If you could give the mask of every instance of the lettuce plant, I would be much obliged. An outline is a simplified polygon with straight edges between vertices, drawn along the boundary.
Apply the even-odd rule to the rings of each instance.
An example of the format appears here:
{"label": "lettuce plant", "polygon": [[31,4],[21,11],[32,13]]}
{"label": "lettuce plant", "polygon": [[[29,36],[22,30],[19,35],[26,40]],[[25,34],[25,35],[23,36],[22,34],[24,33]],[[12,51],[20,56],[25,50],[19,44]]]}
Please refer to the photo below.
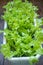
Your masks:
{"label": "lettuce plant", "polygon": [[5,36],[6,40],[6,44],[2,45],[1,51],[7,59],[8,58],[11,57],[9,58],[14,57],[25,57],[36,56],[38,54],[42,55],[43,53],[43,49],[41,45],[42,45],[43,39],[43,29],[41,28],[40,27],[43,21],[41,21],[43,20],[38,18],[37,10],[38,10],[36,6],[33,6],[33,4],[28,2],[28,1],[23,2],[20,0],[12,0],[14,1],[10,2],[5,6],[3,7],[7,10],[4,12],[3,18],[7,23],[7,28],[3,31],[7,34]]}

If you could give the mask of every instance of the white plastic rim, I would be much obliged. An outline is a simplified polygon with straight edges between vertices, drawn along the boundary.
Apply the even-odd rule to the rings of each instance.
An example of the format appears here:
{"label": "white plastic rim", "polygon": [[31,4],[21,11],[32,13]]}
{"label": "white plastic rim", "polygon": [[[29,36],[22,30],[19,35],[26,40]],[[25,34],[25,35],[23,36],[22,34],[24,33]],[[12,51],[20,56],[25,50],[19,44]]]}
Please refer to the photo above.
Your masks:
{"label": "white plastic rim", "polygon": [[[4,36],[5,34],[4,32],[3,35],[3,44],[6,44],[6,40]],[[7,22],[4,22],[4,29],[8,28],[7,27]]]}
{"label": "white plastic rim", "polygon": [[[37,58],[37,60],[40,56],[38,53],[36,56],[26,57],[20,57],[8,58],[8,60],[12,61],[16,60],[14,61],[23,60],[29,60],[31,58]],[[8,28],[7,27],[7,22],[4,22],[4,29]],[[4,36],[3,37],[3,44],[6,44],[6,40]],[[35,27],[36,25],[36,19],[35,21]],[[6,34],[4,33],[3,33],[4,35]]]}
{"label": "white plastic rim", "polygon": [[38,53],[36,56],[26,57],[19,57],[9,58],[10,61],[14,61],[15,59],[15,61],[24,60],[29,60],[31,58],[32,59],[37,58],[35,59],[39,59],[40,55]]}

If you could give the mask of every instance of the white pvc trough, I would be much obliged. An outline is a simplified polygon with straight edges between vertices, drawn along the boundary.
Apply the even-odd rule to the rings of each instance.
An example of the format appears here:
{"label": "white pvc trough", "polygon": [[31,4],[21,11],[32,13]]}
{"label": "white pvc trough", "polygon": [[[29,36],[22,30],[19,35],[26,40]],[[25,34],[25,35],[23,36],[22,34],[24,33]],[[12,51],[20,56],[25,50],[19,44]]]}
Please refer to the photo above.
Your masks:
{"label": "white pvc trough", "polygon": [[[29,62],[29,61],[30,58],[34,58],[39,59],[40,55],[38,53],[36,56],[26,57],[19,57],[9,58],[8,60],[12,62],[12,65],[30,65]],[[7,23],[5,21],[4,25],[4,29],[8,28],[7,27]],[[3,44],[6,44],[6,40],[4,36],[3,37]],[[35,23],[36,23],[36,22],[35,21]],[[36,27],[36,24],[35,25]],[[4,34],[5,36],[5,33]]]}

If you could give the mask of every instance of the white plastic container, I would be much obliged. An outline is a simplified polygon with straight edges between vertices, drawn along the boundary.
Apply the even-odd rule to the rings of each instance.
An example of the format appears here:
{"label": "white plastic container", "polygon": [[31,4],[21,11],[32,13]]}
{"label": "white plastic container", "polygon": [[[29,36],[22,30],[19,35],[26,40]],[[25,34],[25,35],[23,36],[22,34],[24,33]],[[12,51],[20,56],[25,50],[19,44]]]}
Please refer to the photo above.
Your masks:
{"label": "white plastic container", "polygon": [[[29,59],[32,58],[34,58],[39,59],[40,55],[38,53],[36,56],[26,57],[19,57],[9,58],[8,60],[12,62],[12,65],[31,65],[29,63]],[[7,23],[5,21],[4,25],[4,29],[8,28],[7,27]],[[4,36],[3,37],[3,44],[6,44],[6,40]],[[4,34],[5,36],[5,33]]]}

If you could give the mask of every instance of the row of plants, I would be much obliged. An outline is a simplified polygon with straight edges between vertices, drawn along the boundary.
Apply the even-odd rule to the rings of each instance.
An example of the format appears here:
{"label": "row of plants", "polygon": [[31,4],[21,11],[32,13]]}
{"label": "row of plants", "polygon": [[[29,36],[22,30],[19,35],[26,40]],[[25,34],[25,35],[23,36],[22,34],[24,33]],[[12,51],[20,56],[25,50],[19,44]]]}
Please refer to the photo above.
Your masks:
{"label": "row of plants", "polygon": [[10,2],[5,6],[3,7],[7,10],[4,12],[3,18],[7,23],[7,28],[3,31],[7,34],[5,36],[6,40],[6,44],[3,44],[1,50],[1,51],[5,57],[5,58],[20,57],[27,57],[36,56],[38,54],[42,55],[43,53],[42,43],[43,41],[43,29],[40,27],[43,23],[43,19],[41,18],[40,20],[38,17],[39,15],[37,13],[38,8],[31,3],[27,1],[23,2],[20,0],[12,0],[14,1]]}

